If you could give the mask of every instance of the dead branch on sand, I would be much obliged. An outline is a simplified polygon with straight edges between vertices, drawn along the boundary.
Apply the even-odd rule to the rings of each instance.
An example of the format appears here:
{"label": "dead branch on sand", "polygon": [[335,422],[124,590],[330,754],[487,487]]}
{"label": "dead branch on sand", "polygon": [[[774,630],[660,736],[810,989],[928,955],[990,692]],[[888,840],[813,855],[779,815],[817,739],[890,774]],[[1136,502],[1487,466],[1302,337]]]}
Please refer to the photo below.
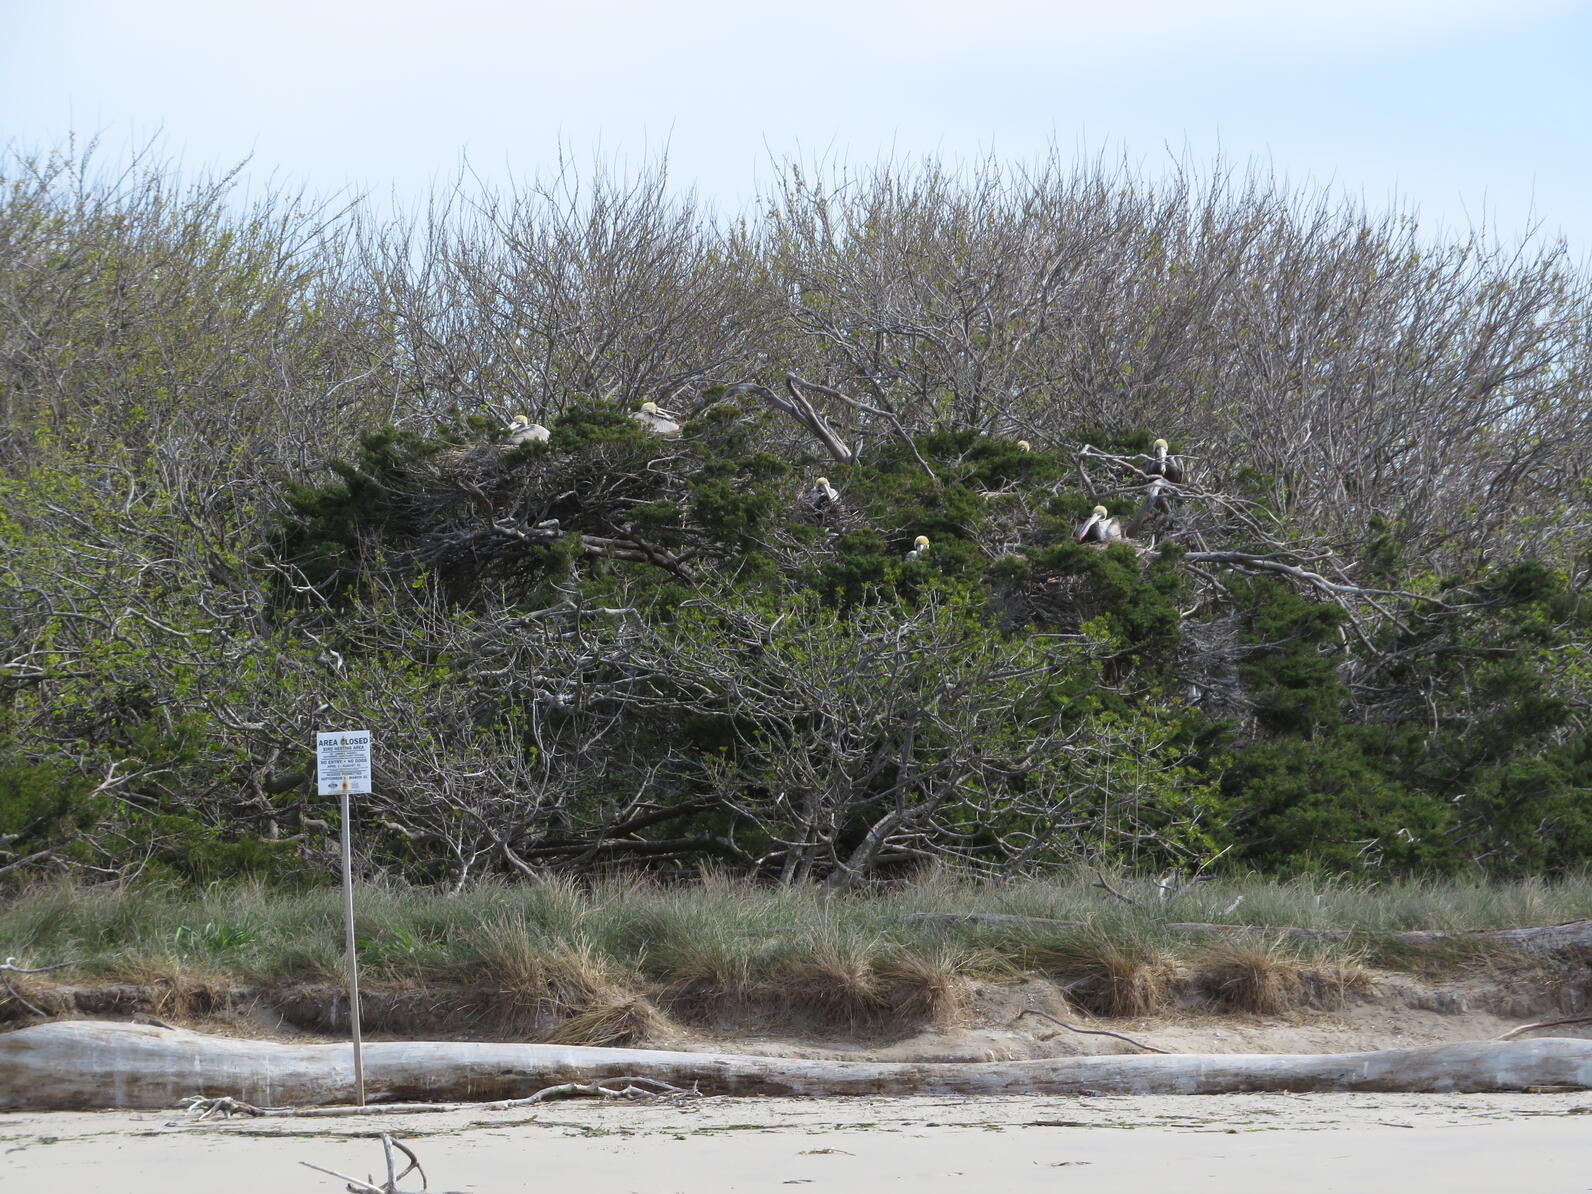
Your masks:
{"label": "dead branch on sand", "polygon": [[[414,1152],[384,1132],[380,1137],[383,1148],[387,1169],[387,1182],[377,1185],[373,1179],[362,1180],[307,1162],[299,1162],[304,1166],[337,1178],[345,1182],[351,1194],[410,1194],[399,1189],[397,1182],[411,1172],[418,1172],[421,1183],[421,1190],[412,1193],[419,1194],[426,1189],[427,1179]],[[395,1150],[402,1153],[409,1163],[402,1171],[395,1172],[396,1167]],[[438,1192],[438,1194],[462,1194],[462,1192]]]}
{"label": "dead branch on sand", "polygon": [[201,1121],[217,1116],[228,1118],[235,1114],[256,1117],[276,1113],[277,1109],[264,1109],[228,1096],[210,1097],[192,1094],[179,1101],[188,1118]]}
{"label": "dead branch on sand", "polygon": [[1493,1039],[1500,1041],[1506,1041],[1511,1040],[1529,1032],[1545,1028],[1573,1024],[1592,1023],[1592,1015],[1581,1015],[1526,1024],[1511,1030]]}
{"label": "dead branch on sand", "polygon": [[1074,1033],[1086,1035],[1101,1035],[1117,1039],[1153,1054],[1171,1055],[1171,1051],[1147,1045],[1122,1034],[1106,1030],[1082,1028],[1066,1022],[1037,1009],[1024,1008],[1015,1019],[1019,1019],[1025,1015],[1038,1016]]}
{"label": "dead branch on sand", "polygon": [[191,1095],[180,1101],[188,1117],[201,1121],[219,1115],[229,1119],[232,1115],[316,1118],[350,1115],[362,1116],[443,1112],[461,1110],[493,1111],[514,1109],[556,1099],[578,1097],[641,1099],[663,1098],[675,1102],[702,1096],[698,1087],[683,1088],[664,1081],[643,1076],[618,1076],[585,1083],[567,1082],[545,1087],[526,1097],[485,1102],[415,1103],[302,1108],[286,1107],[260,1107],[232,1097]]}
{"label": "dead branch on sand", "polygon": [[[571,1082],[549,1086],[523,1099],[501,1100],[484,1106],[489,1110],[511,1109],[554,1099],[588,1096],[592,1097],[636,1099],[651,1098],[666,1098],[677,1100],[700,1097],[701,1092],[694,1083],[688,1090],[661,1080],[639,1076],[621,1076],[587,1083]],[[613,1089],[619,1082],[627,1085]]]}

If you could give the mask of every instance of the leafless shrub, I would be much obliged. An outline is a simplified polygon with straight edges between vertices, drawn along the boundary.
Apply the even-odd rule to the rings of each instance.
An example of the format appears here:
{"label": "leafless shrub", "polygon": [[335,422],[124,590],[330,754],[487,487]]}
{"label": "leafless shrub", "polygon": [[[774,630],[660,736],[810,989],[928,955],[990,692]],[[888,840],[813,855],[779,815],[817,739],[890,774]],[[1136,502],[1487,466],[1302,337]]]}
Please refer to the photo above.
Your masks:
{"label": "leafless shrub", "polygon": [[[967,176],[894,163],[859,177],[789,168],[776,192],[769,244],[786,294],[788,323],[800,334],[786,358],[797,371],[899,416],[912,431],[965,426],[1064,445],[1086,427],[1158,429],[1193,457],[1213,490],[1242,479],[1284,517],[1350,548],[1382,524],[1413,551],[1451,560],[1518,551],[1585,521],[1583,452],[1590,407],[1577,398],[1588,343],[1587,288],[1559,243],[1498,244],[1480,233],[1448,245],[1432,241],[1408,213],[1374,214],[1329,194],[1292,190],[1256,172],[1180,170],[1159,183],[1102,162],[1082,171],[1054,156],[1029,172],[987,163]],[[879,421],[842,404],[830,412],[850,435],[882,430]],[[1500,538],[1503,524],[1526,532]]]}
{"label": "leafless shrub", "polygon": [[479,404],[505,417],[522,407],[545,423],[573,396],[604,397],[632,407],[647,399],[665,402],[707,378],[742,369],[765,347],[767,301],[751,281],[757,270],[749,247],[733,227],[722,229],[695,200],[675,196],[661,164],[624,179],[599,169],[586,179],[566,160],[557,173],[502,195],[460,187],[434,200],[425,218],[371,234],[363,242],[363,261],[384,306],[394,316],[406,377],[403,418],[435,419],[453,406]]}

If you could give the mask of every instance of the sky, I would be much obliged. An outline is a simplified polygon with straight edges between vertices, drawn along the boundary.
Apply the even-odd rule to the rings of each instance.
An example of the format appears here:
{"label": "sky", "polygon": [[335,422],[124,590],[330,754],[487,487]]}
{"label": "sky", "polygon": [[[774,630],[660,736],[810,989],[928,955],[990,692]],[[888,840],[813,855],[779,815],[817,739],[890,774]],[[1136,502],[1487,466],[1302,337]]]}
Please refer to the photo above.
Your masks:
{"label": "sky", "polygon": [[1579,261],[1592,253],[1592,0],[808,0],[787,4],[622,0],[381,0],[0,0],[0,140],[32,152],[98,134],[103,153],[123,154],[157,136],[161,153],[197,173],[249,160],[249,175],[326,196],[350,190],[407,204],[456,179],[462,164],[495,186],[552,174],[561,154],[579,166],[627,170],[666,157],[671,183],[731,213],[748,207],[789,159],[862,170],[882,159],[1035,163],[1054,146],[1066,157],[1124,159],[1152,177],[1177,163],[1255,165],[1297,186],[1330,186],[1375,208],[1414,207],[1427,231],[1446,236],[1485,226],[1508,238],[1563,235]]}

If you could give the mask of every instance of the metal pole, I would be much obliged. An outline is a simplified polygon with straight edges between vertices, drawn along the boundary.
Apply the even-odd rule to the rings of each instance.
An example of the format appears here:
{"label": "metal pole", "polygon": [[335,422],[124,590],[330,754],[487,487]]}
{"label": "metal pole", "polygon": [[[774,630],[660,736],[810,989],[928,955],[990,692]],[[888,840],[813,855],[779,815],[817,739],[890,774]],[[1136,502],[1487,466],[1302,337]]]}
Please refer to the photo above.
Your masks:
{"label": "metal pole", "polygon": [[352,1031],[353,1059],[357,1106],[365,1106],[364,1078],[362,1059],[361,1019],[355,935],[351,855],[351,821],[348,783],[346,779],[342,783],[341,804],[342,827],[341,833],[342,877],[344,900],[350,1017]]}

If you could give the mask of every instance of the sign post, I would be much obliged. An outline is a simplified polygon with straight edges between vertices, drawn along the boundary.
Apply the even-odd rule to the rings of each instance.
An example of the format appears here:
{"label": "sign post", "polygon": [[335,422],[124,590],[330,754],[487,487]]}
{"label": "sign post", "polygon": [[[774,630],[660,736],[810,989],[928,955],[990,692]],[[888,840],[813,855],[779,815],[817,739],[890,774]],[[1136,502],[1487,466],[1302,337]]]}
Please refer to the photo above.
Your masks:
{"label": "sign post", "polygon": [[361,1020],[355,936],[351,855],[351,795],[371,793],[371,735],[366,729],[317,733],[317,766],[318,789],[321,795],[339,794],[341,810],[341,855],[353,1061],[357,1106],[365,1106],[361,1030]]}

